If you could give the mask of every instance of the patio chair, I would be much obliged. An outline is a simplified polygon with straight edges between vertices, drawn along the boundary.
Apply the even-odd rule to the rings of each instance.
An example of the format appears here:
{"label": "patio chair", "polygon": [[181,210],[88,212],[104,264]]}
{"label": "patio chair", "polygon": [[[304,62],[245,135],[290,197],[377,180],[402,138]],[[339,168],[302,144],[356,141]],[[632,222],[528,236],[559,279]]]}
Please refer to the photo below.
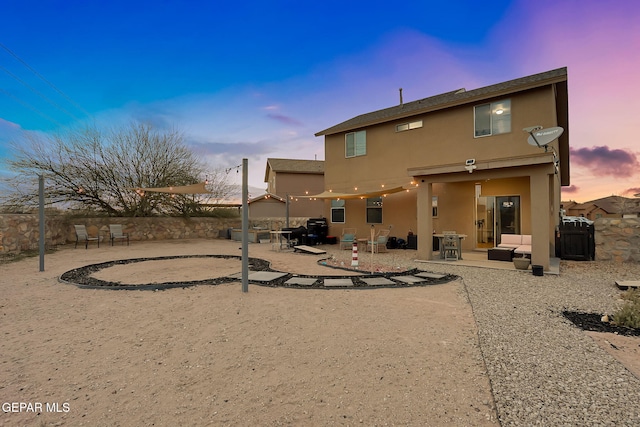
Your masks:
{"label": "patio chair", "polygon": [[391,231],[387,229],[382,229],[377,232],[375,236],[373,241],[368,241],[367,248],[367,252],[370,252],[373,247],[373,252],[376,253],[383,252],[387,252],[387,246],[388,237]]}
{"label": "patio chair", "polygon": [[357,241],[356,232],[357,234],[357,228],[345,228],[342,230],[342,234],[340,238],[340,249],[352,249],[353,243]]}
{"label": "patio chair", "polygon": [[458,236],[454,234],[446,234],[443,239],[443,251],[445,260],[458,260],[460,255],[459,241],[460,241]]}
{"label": "patio chair", "polygon": [[122,225],[118,224],[110,224],[109,226],[110,232],[110,236],[111,246],[115,245],[114,244],[114,240],[121,240],[123,245],[125,240],[126,240],[128,247],[129,245],[129,235],[128,233],[124,233],[123,230]]}
{"label": "patio chair", "polygon": [[99,235],[94,237],[89,235],[86,229],[85,225],[74,225],[76,237],[75,248],[77,248],[78,242],[85,242],[85,249],[88,249],[88,245],[89,241],[96,241],[99,248],[100,239]]}

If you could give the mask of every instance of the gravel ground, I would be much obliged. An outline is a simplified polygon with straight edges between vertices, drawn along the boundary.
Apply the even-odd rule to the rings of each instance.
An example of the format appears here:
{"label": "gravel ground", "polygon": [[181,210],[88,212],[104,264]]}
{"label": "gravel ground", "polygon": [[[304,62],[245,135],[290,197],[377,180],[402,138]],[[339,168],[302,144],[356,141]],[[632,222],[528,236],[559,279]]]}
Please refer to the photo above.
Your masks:
{"label": "gravel ground", "polygon": [[[412,260],[410,252],[399,256],[395,250],[393,264],[406,268],[418,267],[425,270],[461,276],[465,286],[479,330],[479,341],[489,376],[501,426],[640,426],[640,379],[598,346],[596,342],[562,315],[563,310],[599,313],[614,313],[622,303],[615,280],[638,280],[640,276],[640,264],[614,264],[607,262],[582,262],[562,261],[560,276],[546,275],[540,277],[521,271],[497,270],[449,265],[417,263]],[[339,260],[345,257],[344,251],[330,251]]]}

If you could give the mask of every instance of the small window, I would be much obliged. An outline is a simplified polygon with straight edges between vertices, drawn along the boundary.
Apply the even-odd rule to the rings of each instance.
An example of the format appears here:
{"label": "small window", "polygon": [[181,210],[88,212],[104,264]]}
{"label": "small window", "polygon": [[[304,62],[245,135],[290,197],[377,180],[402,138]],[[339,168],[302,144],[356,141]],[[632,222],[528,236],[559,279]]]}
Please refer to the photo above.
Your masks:
{"label": "small window", "polygon": [[372,224],[382,224],[382,197],[367,198],[366,217],[367,223]]}
{"label": "small window", "polygon": [[331,200],[331,223],[345,223],[345,200]]}
{"label": "small window", "polygon": [[359,131],[345,134],[345,157],[347,158],[366,155],[366,131]]}
{"label": "small window", "polygon": [[438,217],[438,196],[432,196],[432,217]]}
{"label": "small window", "polygon": [[481,137],[507,133],[511,132],[511,110],[510,99],[497,102],[481,105],[474,107],[474,137]]}
{"label": "small window", "polygon": [[424,125],[422,120],[417,120],[419,121],[415,121],[396,125],[396,132],[400,132],[415,129],[420,128]]}

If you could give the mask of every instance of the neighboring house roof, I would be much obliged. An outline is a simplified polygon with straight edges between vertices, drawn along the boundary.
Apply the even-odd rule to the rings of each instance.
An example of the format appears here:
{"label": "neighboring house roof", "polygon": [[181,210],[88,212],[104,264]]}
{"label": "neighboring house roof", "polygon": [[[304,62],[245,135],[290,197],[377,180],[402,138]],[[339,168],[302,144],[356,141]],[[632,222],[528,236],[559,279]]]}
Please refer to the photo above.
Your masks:
{"label": "neighboring house roof", "polygon": [[640,213],[640,200],[618,196],[610,196],[606,197],[581,203],[579,203],[572,201],[566,202],[562,202],[565,210],[580,211],[584,211],[588,214],[598,209],[600,209],[608,214],[628,213]]}
{"label": "neighboring house roof", "polygon": [[250,204],[254,202],[256,202],[267,199],[273,199],[280,202],[285,203],[286,201],[284,197],[281,197],[275,194],[270,193],[266,193],[251,199],[247,202]]}
{"label": "neighboring house roof", "polygon": [[640,200],[622,197],[623,196],[610,196],[603,198],[597,199],[590,202],[602,209],[608,213],[640,213],[640,208],[639,204]]}
{"label": "neighboring house roof", "polygon": [[324,174],[324,161],[314,160],[286,159],[276,158],[268,158],[267,162],[264,182],[268,182],[268,177],[270,169],[277,173],[279,172],[290,173],[313,174]]}
{"label": "neighboring house roof", "polygon": [[567,81],[567,67],[557,69],[521,78],[469,91],[461,89],[430,97],[361,115],[348,120],[319,132],[314,136],[330,135],[390,121],[428,112],[439,110],[480,100],[517,92],[556,83]]}

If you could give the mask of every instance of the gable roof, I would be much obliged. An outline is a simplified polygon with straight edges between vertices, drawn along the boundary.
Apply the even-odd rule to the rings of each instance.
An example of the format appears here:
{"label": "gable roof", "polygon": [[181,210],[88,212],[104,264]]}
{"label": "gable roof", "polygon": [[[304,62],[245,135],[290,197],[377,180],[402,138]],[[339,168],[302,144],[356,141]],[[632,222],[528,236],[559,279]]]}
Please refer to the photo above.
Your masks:
{"label": "gable roof", "polygon": [[360,115],[319,132],[314,136],[330,135],[402,118],[414,116],[418,114],[434,111],[481,100],[561,82],[567,82],[567,67],[553,70],[469,91],[462,89],[453,91],[384,109]]}
{"label": "gable roof", "polygon": [[264,200],[271,199],[272,199],[278,202],[286,203],[286,199],[275,194],[267,192],[261,195],[251,199],[247,202],[250,204]]}
{"label": "gable roof", "polygon": [[618,196],[608,196],[608,197],[597,199],[590,202],[608,213],[640,213],[640,200]]}
{"label": "gable roof", "polygon": [[273,158],[268,158],[265,173],[265,182],[268,182],[269,171],[271,168],[274,172],[289,173],[312,174],[324,174],[324,161],[314,160],[289,159]]}

